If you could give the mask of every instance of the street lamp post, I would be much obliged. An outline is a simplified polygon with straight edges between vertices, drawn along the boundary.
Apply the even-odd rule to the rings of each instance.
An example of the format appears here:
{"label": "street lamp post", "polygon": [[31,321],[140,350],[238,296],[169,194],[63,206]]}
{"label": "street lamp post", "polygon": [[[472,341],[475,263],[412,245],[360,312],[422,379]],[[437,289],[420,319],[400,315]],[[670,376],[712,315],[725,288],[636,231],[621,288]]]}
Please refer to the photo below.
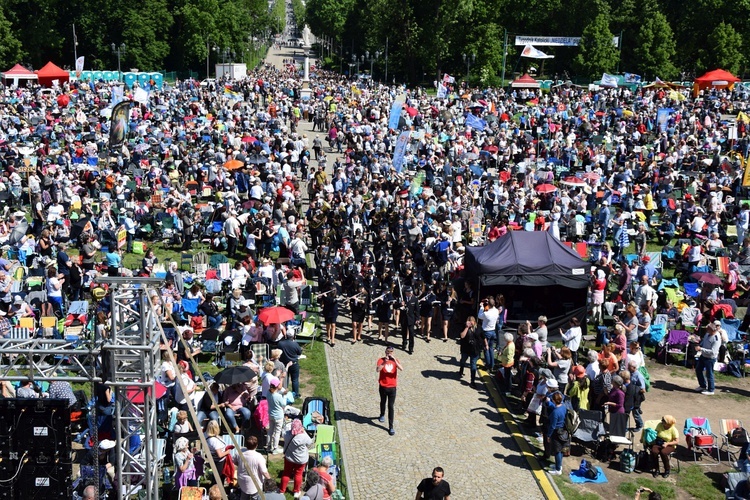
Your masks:
{"label": "street lamp post", "polygon": [[467,70],[466,79],[468,83],[470,72],[471,65],[475,62],[476,58],[476,54],[474,53],[468,55],[465,53],[463,53],[462,56],[464,62],[465,62],[467,66]]}
{"label": "street lamp post", "polygon": [[122,74],[121,69],[121,55],[125,52],[126,48],[125,43],[121,43],[118,47],[115,43],[111,43],[111,48],[112,52],[117,54],[118,68],[118,75],[121,79]]}
{"label": "street lamp post", "polygon": [[373,78],[373,66],[375,61],[379,59],[380,55],[381,55],[379,51],[377,51],[373,54],[372,54],[368,51],[365,52],[365,57],[368,62],[370,62],[370,76],[372,80]]}
{"label": "street lamp post", "polygon": [[210,78],[210,51],[211,53],[210,46],[210,35],[208,35],[206,41],[207,50],[206,61],[206,79]]}

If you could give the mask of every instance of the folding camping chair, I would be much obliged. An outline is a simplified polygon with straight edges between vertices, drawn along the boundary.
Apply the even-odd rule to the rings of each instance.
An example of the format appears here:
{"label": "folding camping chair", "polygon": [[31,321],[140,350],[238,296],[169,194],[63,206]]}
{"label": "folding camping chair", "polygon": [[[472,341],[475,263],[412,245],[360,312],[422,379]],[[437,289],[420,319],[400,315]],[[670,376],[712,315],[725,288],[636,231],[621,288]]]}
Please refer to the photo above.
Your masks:
{"label": "folding camping chair", "polygon": [[721,432],[720,436],[722,441],[718,453],[722,450],[726,453],[727,461],[730,462],[737,459],[737,457],[743,445],[737,442],[738,441],[733,442],[733,433],[736,429],[740,429],[737,434],[745,434],[742,438],[747,442],[749,436],[747,432],[744,428],[741,421],[736,419],[721,419],[720,424]]}
{"label": "folding camping chair", "polygon": [[[683,432],[686,437],[687,446],[693,453],[694,459],[697,463],[704,454],[710,457],[713,449],[717,449],[717,457],[716,462],[720,464],[719,438],[712,433],[709,420],[703,417],[693,417],[685,420]],[[714,462],[700,465],[716,465]]]}
{"label": "folding camping chair", "polygon": [[663,350],[664,356],[664,361],[665,365],[669,365],[669,355],[672,354],[685,356],[684,363],[687,367],[688,350],[689,344],[689,332],[682,330],[670,330],[667,336]]}
{"label": "folding camping chair", "polygon": [[184,486],[180,488],[178,500],[203,500],[206,496],[206,490],[204,487],[192,486]]}
{"label": "folding camping chair", "polygon": [[[240,450],[244,448],[245,440],[244,435],[238,433],[234,435]],[[234,445],[231,437],[228,433],[220,436],[221,440],[225,443],[226,446]],[[237,447],[236,449],[231,450],[232,458],[236,460],[239,456]]]}
{"label": "folding camping chair", "polygon": [[599,411],[585,410],[582,409],[578,411],[580,422],[578,429],[573,433],[572,440],[581,445],[584,449],[590,448],[592,453],[596,450],[601,440],[606,434],[604,426],[604,417],[603,412]]}
{"label": "folding camping chair", "polygon": [[190,270],[192,268],[193,260],[193,254],[187,253],[181,253],[180,269],[185,271],[185,267],[187,264],[187,270]]}
{"label": "folding camping chair", "polygon": [[301,331],[297,335],[295,340],[302,345],[309,343],[313,345],[315,340],[319,323],[319,319],[317,314],[309,314],[304,320]]}
{"label": "folding camping chair", "polygon": [[309,453],[317,455],[319,451],[319,445],[324,444],[335,442],[335,429],[334,425],[318,424],[315,430],[314,447]]}
{"label": "folding camping chair", "polygon": [[[659,420],[650,420],[644,422],[644,429],[655,429],[661,421]],[[645,440],[646,433],[642,432],[640,441],[646,451],[650,453],[650,443],[646,443]],[[672,452],[669,457],[670,457],[670,464],[672,459],[676,460],[676,469],[679,474],[680,470],[680,461],[676,454],[676,452]],[[656,468],[657,474],[659,471],[659,463],[657,460],[657,463],[652,465]]]}

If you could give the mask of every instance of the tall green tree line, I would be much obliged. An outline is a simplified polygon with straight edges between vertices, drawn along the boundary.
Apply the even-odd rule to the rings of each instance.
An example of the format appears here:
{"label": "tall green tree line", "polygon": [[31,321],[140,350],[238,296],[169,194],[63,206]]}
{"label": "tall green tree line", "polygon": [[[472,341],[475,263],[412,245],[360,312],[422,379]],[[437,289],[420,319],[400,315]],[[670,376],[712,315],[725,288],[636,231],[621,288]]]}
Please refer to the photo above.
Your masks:
{"label": "tall green tree line", "polygon": [[[704,71],[721,67],[742,75],[750,72],[747,55],[750,42],[750,1],[706,0],[514,0],[306,0],[306,19],[314,34],[329,37],[336,41],[337,50],[346,60],[366,52],[384,51],[387,38],[389,47],[389,74],[411,81],[431,81],[444,72],[461,76],[468,72],[463,55],[477,54],[470,70],[474,83],[489,83],[502,73],[504,35],[508,33],[508,51],[505,58],[507,76],[531,66],[539,67],[541,61],[519,58],[521,48],[514,45],[514,35],[561,36],[583,37],[579,47],[539,47],[556,58],[544,62],[545,74],[586,78],[599,78],[602,72],[628,72],[642,75],[646,79],[672,79],[700,74]],[[385,62],[383,57],[375,65],[382,76]],[[611,42],[615,36],[622,36],[621,47],[616,46]]]}
{"label": "tall green tree line", "polygon": [[[118,0],[0,0],[0,72],[20,61],[36,69],[51,60],[63,67],[74,67],[74,53],[86,58],[85,69],[111,69],[117,67],[117,55],[110,46],[125,44],[125,50],[121,52],[121,67],[145,70],[199,70],[204,69],[207,55],[213,63],[225,53],[234,54],[235,61],[243,61],[255,40],[282,31],[285,23],[284,0],[278,0],[270,11],[266,0],[150,0],[146,2],[125,2]],[[74,48],[73,24],[78,44]]]}

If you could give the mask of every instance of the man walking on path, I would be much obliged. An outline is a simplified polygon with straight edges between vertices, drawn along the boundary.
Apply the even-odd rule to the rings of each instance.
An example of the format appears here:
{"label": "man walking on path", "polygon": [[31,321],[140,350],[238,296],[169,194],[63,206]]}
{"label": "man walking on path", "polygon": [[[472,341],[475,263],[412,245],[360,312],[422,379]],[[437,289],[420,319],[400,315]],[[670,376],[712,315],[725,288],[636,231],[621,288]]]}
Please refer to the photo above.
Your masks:
{"label": "man walking on path", "polygon": [[450,496],[451,490],[448,482],[443,480],[444,474],[444,470],[440,467],[435,467],[432,472],[432,477],[423,479],[418,486],[415,500],[450,500]]}
{"label": "man walking on path", "polygon": [[376,370],[379,375],[380,411],[379,422],[385,422],[385,415],[386,401],[388,406],[388,411],[389,435],[395,435],[394,422],[394,409],[397,387],[398,370],[404,370],[400,361],[393,356],[394,347],[390,345],[386,347],[385,356],[378,359]]}

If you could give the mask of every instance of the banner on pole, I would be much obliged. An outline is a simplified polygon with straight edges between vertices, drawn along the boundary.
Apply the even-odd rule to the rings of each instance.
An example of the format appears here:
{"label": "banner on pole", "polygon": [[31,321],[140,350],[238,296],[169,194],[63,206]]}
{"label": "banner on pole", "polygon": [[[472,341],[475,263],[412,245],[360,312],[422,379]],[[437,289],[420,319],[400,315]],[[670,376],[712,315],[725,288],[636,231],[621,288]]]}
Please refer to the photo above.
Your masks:
{"label": "banner on pole", "polygon": [[76,78],[80,78],[84,67],[85,56],[81,56],[76,59],[75,65],[76,77]]}
{"label": "banner on pole", "polygon": [[411,133],[407,130],[402,132],[398,137],[394,151],[393,165],[397,172],[400,173],[402,169],[404,163],[404,159]]}
{"label": "banner on pole", "polygon": [[129,110],[131,105],[131,101],[124,100],[116,105],[112,110],[109,142],[110,150],[121,146],[125,139],[128,130]]}
{"label": "banner on pole", "polygon": [[600,83],[601,86],[610,87],[618,87],[618,81],[616,76],[605,73],[603,73]]}
{"label": "banner on pole", "polygon": [[672,108],[659,108],[657,111],[657,115],[656,119],[657,129],[661,132],[666,132],[669,118],[670,114],[674,111]]}
{"label": "banner on pole", "polygon": [[555,57],[553,55],[549,55],[537,49],[531,44],[526,44],[521,54],[521,57],[536,59],[550,59]]}

